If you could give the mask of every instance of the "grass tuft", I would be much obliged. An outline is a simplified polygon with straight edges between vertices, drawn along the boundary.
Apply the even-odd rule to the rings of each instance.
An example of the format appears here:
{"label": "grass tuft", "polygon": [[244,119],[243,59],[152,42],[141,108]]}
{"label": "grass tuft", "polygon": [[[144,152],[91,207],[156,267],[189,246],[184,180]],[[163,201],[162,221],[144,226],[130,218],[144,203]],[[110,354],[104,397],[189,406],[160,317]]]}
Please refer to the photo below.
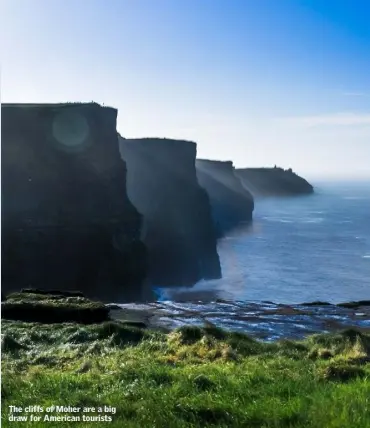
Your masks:
{"label": "grass tuft", "polygon": [[180,327],[177,331],[179,335],[179,339],[182,344],[193,344],[200,340],[201,339],[203,335],[203,331],[201,328],[194,326],[183,326],[185,327]]}
{"label": "grass tuft", "polygon": [[14,339],[8,334],[4,334],[2,338],[1,344],[1,348],[2,352],[8,353],[12,353],[25,348],[26,347]]}
{"label": "grass tuft", "polygon": [[334,363],[322,369],[319,373],[320,377],[326,380],[344,382],[360,377],[364,377],[367,373],[362,368],[352,365]]}
{"label": "grass tuft", "polygon": [[216,388],[216,383],[204,375],[199,375],[195,377],[193,381],[195,388],[202,391],[208,391]]}

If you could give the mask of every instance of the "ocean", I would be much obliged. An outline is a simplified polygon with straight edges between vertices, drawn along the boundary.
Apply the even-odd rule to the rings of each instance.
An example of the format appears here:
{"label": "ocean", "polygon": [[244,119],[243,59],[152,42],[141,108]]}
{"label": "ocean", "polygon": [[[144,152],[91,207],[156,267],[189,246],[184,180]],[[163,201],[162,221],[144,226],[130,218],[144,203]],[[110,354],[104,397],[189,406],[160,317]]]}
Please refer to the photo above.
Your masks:
{"label": "ocean", "polygon": [[223,278],[215,281],[203,281],[190,288],[157,290],[159,300],[192,300],[213,301],[217,299],[237,301],[269,301],[288,304],[317,301],[336,303],[355,300],[370,300],[370,182],[322,183],[313,183],[316,192],[309,196],[256,199],[253,224],[239,227],[219,242],[218,247],[222,268]]}

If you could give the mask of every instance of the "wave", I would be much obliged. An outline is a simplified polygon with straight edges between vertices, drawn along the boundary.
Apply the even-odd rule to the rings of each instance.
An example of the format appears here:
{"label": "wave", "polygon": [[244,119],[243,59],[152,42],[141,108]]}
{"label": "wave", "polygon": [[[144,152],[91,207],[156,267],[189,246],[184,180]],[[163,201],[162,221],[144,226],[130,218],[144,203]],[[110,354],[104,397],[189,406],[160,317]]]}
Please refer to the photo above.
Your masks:
{"label": "wave", "polygon": [[290,219],[281,218],[277,217],[270,217],[264,216],[266,217],[262,217],[262,219],[273,222],[288,223],[293,223],[294,221]]}
{"label": "wave", "polygon": [[266,216],[261,219],[266,220],[270,222],[287,223],[320,223],[324,221],[325,220],[323,217],[311,218],[310,217],[306,218],[307,217],[301,218],[297,218],[293,220],[293,219],[274,217]]}
{"label": "wave", "polygon": [[370,199],[369,197],[357,196],[345,196],[347,197],[342,197],[343,200],[368,200]]}
{"label": "wave", "polygon": [[324,221],[324,218],[311,218],[313,219],[307,218],[309,219],[301,219],[300,222],[303,223],[320,223]]}

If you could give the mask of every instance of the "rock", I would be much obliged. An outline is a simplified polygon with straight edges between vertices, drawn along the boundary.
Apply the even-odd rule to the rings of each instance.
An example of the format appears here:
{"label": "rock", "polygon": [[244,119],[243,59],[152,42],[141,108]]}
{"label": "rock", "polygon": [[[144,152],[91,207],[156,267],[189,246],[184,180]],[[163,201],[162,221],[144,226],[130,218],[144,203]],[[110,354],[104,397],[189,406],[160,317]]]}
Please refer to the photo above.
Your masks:
{"label": "rock", "polygon": [[13,320],[27,322],[36,322],[48,324],[58,323],[73,322],[84,324],[92,324],[104,322],[109,320],[109,309],[103,304],[99,302],[94,302],[84,298],[78,297],[64,297],[56,295],[54,296],[50,295],[13,293],[13,295],[9,295],[7,301],[1,304],[1,315],[2,319]]}
{"label": "rock", "polygon": [[110,310],[122,310],[122,309],[119,305],[115,304],[108,304],[106,305],[109,309]]}
{"label": "rock", "polygon": [[331,306],[332,304],[328,302],[322,301],[315,301],[311,302],[305,302],[300,305],[302,306]]}
{"label": "rock", "polygon": [[234,172],[233,162],[229,161],[218,161],[202,159],[197,159],[196,164],[197,178],[199,183],[207,192],[209,196],[212,209],[213,218],[217,229],[218,236],[221,237],[228,231],[242,223],[251,221],[254,208],[254,202],[253,197],[249,191],[243,186],[239,177]]}
{"label": "rock", "polygon": [[128,198],[126,191],[126,166],[119,153],[116,126],[117,110],[92,103],[88,104],[5,104],[1,106],[2,126],[1,131],[2,155],[2,285],[5,293],[26,287],[81,291],[87,296],[107,301],[126,301],[139,300],[142,293],[142,284],[147,272],[147,259],[146,248],[140,240],[141,217]]}
{"label": "rock", "polygon": [[360,301],[356,301],[341,303],[337,304],[337,306],[347,308],[357,308],[363,306],[370,306],[370,300],[364,300]]}
{"label": "rock", "polygon": [[188,141],[155,138],[135,139],[125,139],[120,136],[120,146],[121,154],[127,165],[128,170],[127,181],[128,194],[130,199],[144,217],[144,226],[142,238],[148,248],[149,256],[149,281],[156,286],[190,286],[202,279],[216,279],[222,275],[216,245],[216,234],[212,223],[211,210],[207,193],[198,184],[195,167],[196,144]]}
{"label": "rock", "polygon": [[294,173],[291,169],[286,170],[276,167],[274,168],[252,168],[236,169],[236,174],[241,180],[243,185],[252,193],[254,197],[265,196],[283,196],[309,194],[314,192],[313,186],[303,178]]}

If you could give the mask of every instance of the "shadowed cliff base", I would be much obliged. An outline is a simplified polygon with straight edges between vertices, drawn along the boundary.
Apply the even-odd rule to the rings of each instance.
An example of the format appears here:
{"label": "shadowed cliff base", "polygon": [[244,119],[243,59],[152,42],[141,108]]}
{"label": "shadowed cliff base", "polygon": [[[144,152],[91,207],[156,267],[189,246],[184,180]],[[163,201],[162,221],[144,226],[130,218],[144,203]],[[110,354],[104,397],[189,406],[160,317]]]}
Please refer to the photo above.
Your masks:
{"label": "shadowed cliff base", "polygon": [[314,187],[303,178],[299,176],[290,169],[285,170],[279,167],[275,167],[273,168],[252,168],[236,169],[236,175],[240,178],[242,183],[255,197],[264,196],[289,196],[309,194],[313,193]]}
{"label": "shadowed cliff base", "polygon": [[203,159],[197,159],[196,164],[197,178],[199,183],[207,192],[209,196],[212,210],[212,214],[218,237],[222,237],[229,231],[244,222],[251,222],[254,208],[253,195],[243,186],[239,177],[235,175],[232,161],[218,161]]}
{"label": "shadowed cliff base", "polygon": [[145,246],[139,239],[141,223],[141,217],[126,195],[126,167],[119,154],[116,126],[117,110],[92,103],[64,104],[4,104],[1,109],[2,117],[1,139],[2,143],[2,284],[4,293],[26,287],[69,289],[83,291],[87,296],[104,300],[132,301],[141,299],[144,291],[142,284],[147,272],[147,258]]}
{"label": "shadowed cliff base", "polygon": [[196,152],[196,144],[188,141],[155,138],[133,139],[126,139],[119,136],[121,154],[127,165],[127,186],[129,198],[144,217],[144,225],[142,237],[149,251],[149,278],[151,283],[157,286],[190,286],[202,279],[217,279],[221,277],[221,270],[216,245],[216,236],[212,221],[210,203],[206,191],[199,186],[196,176],[195,164]]}

